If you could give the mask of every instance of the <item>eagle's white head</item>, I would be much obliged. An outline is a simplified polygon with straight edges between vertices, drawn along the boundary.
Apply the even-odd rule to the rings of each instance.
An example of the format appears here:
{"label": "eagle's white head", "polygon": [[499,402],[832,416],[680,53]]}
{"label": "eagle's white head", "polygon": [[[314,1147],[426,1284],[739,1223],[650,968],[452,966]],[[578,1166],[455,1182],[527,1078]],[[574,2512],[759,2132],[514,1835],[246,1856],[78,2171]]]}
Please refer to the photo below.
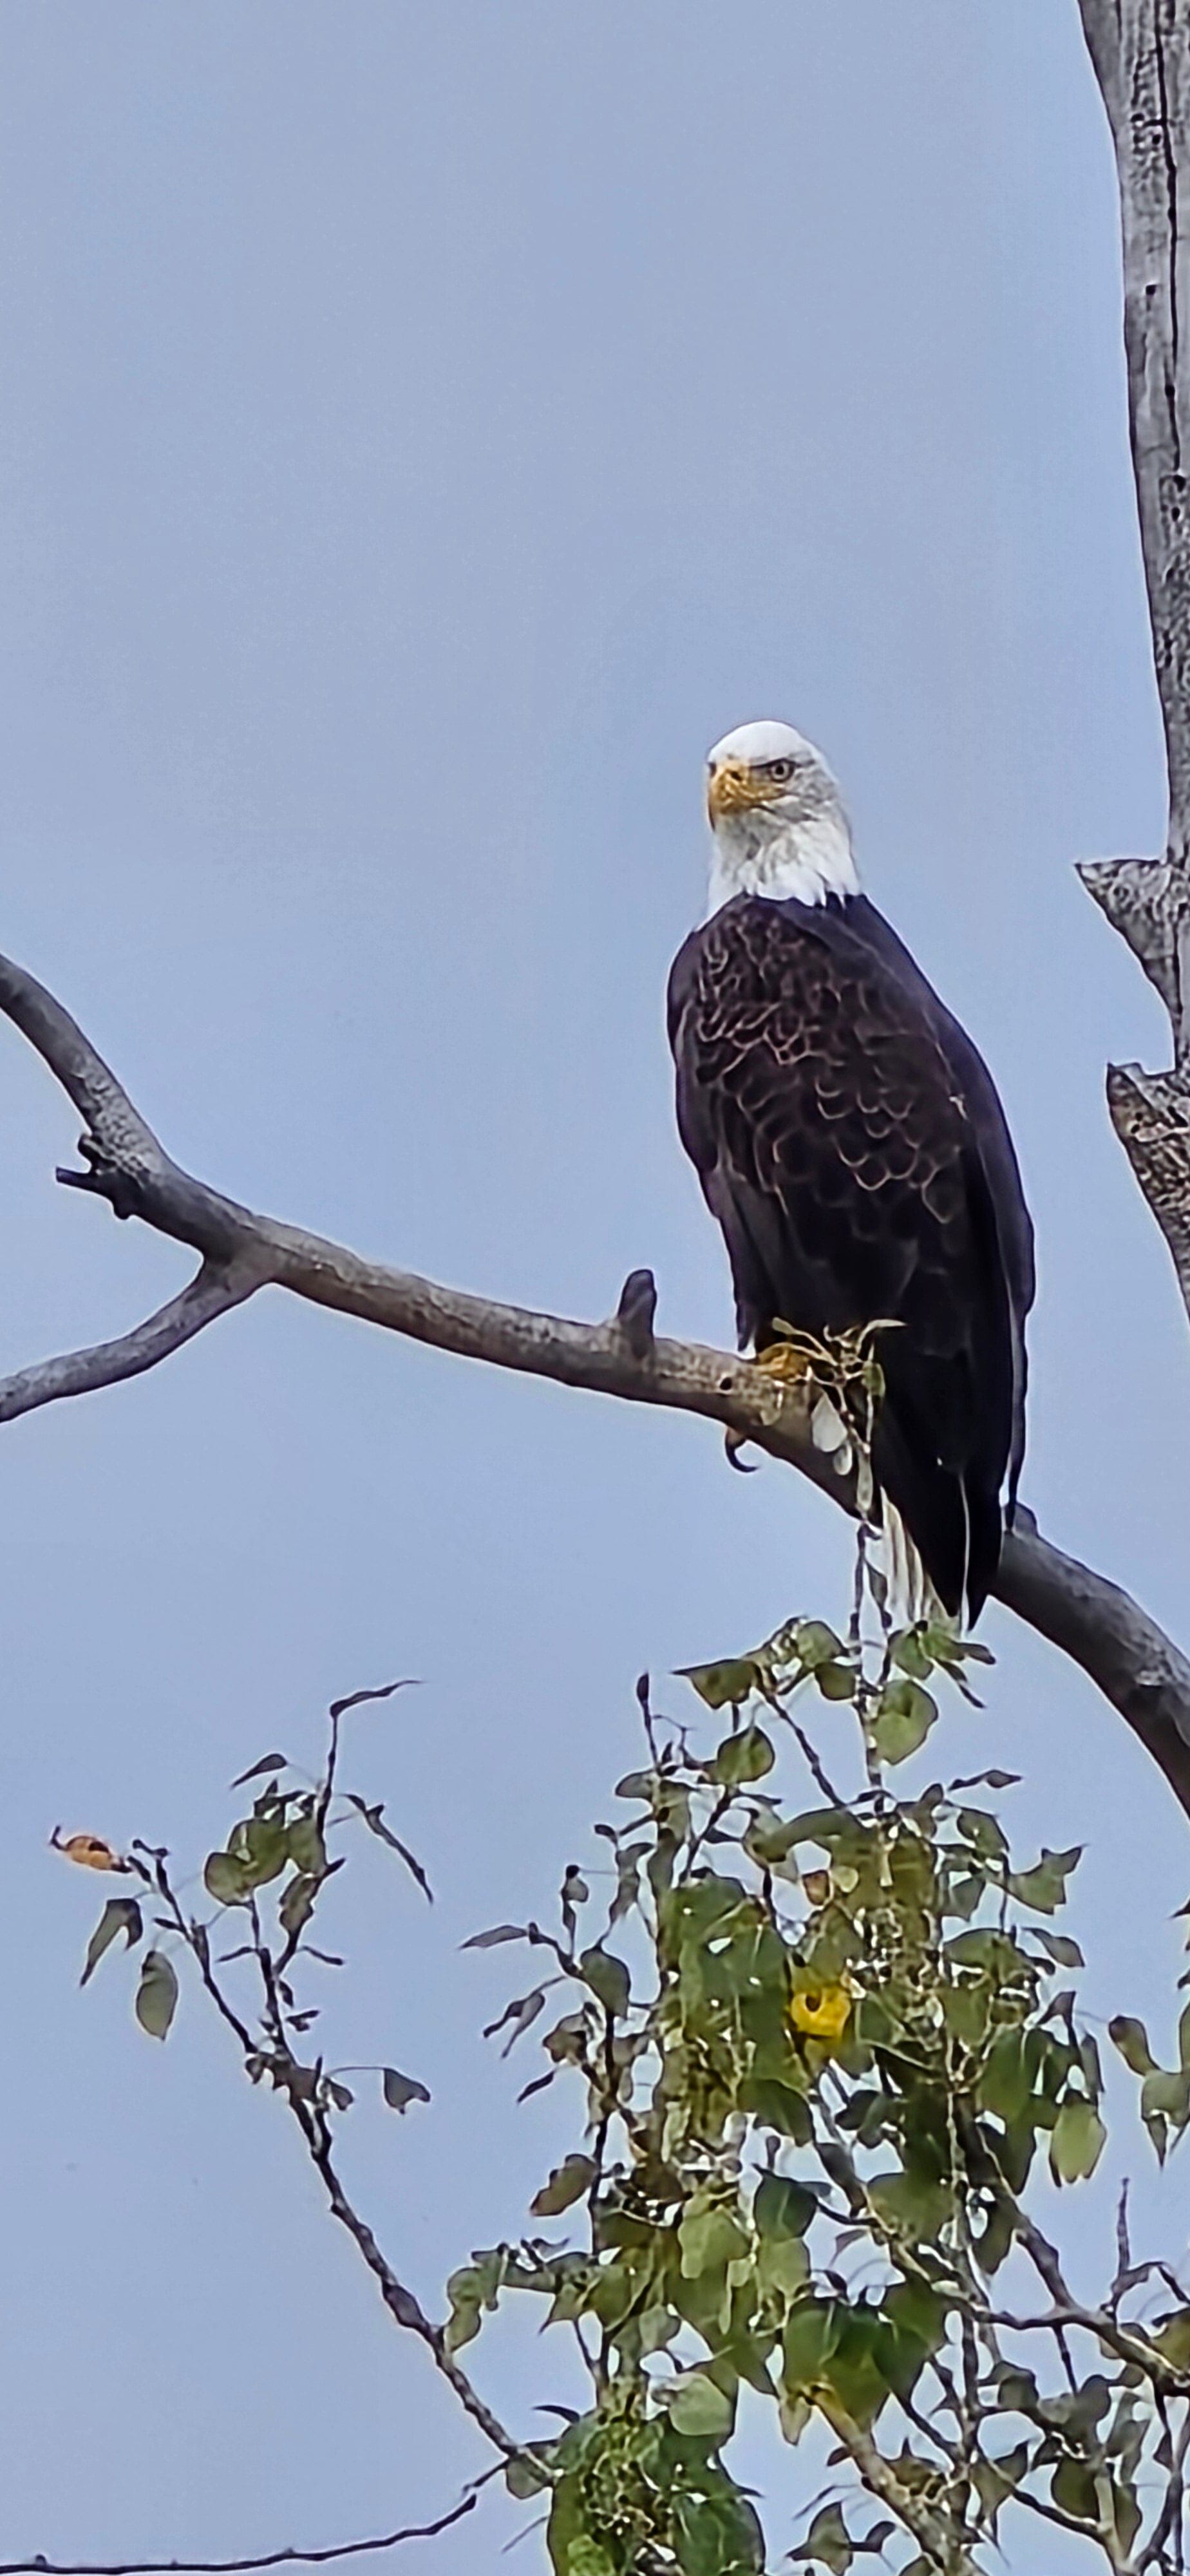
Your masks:
{"label": "eagle's white head", "polygon": [[745,724],[725,736],[708,755],[707,805],[713,840],[708,917],[739,893],[812,904],[854,896],[860,889],[853,858],[850,827],[836,781],[820,752],[793,727],[773,719]]}

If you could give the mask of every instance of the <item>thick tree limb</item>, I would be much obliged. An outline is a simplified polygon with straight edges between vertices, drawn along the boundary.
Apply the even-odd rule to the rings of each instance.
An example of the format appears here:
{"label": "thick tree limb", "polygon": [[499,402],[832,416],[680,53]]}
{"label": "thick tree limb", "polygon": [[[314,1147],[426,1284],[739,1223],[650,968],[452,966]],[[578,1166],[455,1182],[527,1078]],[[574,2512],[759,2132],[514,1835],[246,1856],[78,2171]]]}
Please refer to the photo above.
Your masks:
{"label": "thick tree limb", "polygon": [[1080,0],[1084,32],[1111,125],[1120,187],[1129,419],[1157,680],[1165,730],[1169,794],[1167,847],[1164,859],[1098,861],[1080,869],[1083,882],[1136,955],[1170,1011],[1174,1069],[1151,1075],[1136,1066],[1109,1069],[1108,1109],[1141,1189],[1168,1242],[1190,1314],[1190,16],[1183,0]]}
{"label": "thick tree limb", "polygon": [[[62,1396],[87,1391],[151,1367],[229,1308],[269,1284],[447,1351],[610,1396],[702,1415],[802,1472],[848,1511],[855,1511],[854,1487],[813,1442],[806,1404],[796,1386],[780,1389],[750,1362],[732,1354],[654,1336],[655,1287],[648,1271],[631,1273],[613,1318],[593,1326],[503,1304],[365,1259],[334,1242],[256,1213],[199,1182],[173,1162],[69,1013],[24,970],[0,956],[0,1010],[25,1034],[85,1117],[84,1172],[61,1171],[60,1180],[106,1198],[121,1217],[135,1217],[200,1253],[203,1267],[180,1296],[121,1340],[43,1363],[0,1383],[0,1421]],[[1006,1544],[995,1591],[1005,1604],[1081,1666],[1146,1746],[1190,1815],[1190,1663],[1126,1593],[1050,1545],[1023,1511]]]}

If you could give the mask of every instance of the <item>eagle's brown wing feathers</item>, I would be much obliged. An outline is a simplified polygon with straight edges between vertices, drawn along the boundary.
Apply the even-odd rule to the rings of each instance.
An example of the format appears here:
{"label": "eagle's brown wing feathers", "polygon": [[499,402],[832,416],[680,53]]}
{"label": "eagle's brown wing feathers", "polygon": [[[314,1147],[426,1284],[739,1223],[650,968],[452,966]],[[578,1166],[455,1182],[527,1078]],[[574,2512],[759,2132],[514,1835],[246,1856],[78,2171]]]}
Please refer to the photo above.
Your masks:
{"label": "eagle's brown wing feathers", "polygon": [[887,1383],[873,1458],[878,1477],[904,1516],[940,1592],[952,1608],[986,1588],[1000,1545],[999,1495],[1011,1437],[1013,1370],[1010,1309],[988,1184],[962,1086],[918,995],[880,955],[840,931],[838,916],[746,898],[728,905],[685,945],[670,987],[680,1129],[730,1250],[741,1340],[764,1346],[776,1317],[819,1335],[885,1318],[896,1325],[879,1343]]}

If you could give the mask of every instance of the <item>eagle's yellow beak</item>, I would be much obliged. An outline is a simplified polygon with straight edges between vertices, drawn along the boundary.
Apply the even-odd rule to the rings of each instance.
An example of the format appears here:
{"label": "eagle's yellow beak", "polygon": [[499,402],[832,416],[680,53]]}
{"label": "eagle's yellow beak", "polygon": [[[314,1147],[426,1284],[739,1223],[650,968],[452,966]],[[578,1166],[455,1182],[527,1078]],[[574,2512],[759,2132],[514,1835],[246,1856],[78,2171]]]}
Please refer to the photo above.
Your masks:
{"label": "eagle's yellow beak", "polygon": [[707,793],[708,817],[713,828],[724,815],[762,805],[773,800],[778,791],[773,782],[740,762],[724,761],[711,767]]}

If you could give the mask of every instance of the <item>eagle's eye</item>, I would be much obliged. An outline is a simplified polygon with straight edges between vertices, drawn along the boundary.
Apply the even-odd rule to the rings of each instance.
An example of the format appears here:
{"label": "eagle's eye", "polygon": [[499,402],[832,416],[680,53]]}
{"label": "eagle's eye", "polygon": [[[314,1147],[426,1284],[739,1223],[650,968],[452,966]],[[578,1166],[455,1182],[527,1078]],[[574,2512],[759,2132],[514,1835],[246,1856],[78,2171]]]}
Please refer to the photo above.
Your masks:
{"label": "eagle's eye", "polygon": [[765,765],[765,773],[770,780],[778,784],[788,783],[794,773],[794,763],[789,757],[781,757]]}

